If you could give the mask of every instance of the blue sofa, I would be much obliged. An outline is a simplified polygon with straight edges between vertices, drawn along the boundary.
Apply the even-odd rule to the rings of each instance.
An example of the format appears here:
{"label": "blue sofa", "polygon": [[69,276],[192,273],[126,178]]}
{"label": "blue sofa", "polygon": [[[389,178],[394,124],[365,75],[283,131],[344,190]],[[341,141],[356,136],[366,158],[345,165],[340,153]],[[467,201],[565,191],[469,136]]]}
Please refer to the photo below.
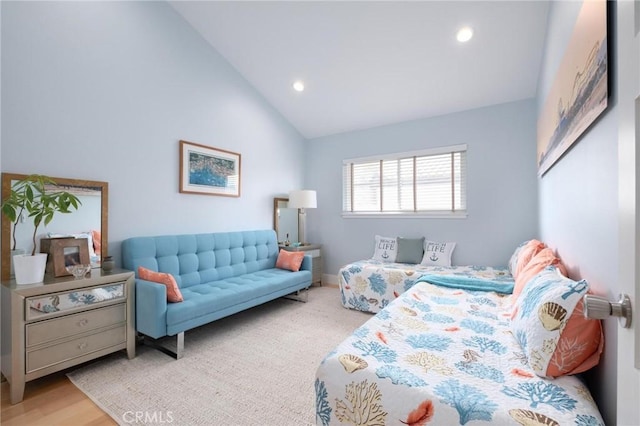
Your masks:
{"label": "blue sofa", "polygon": [[[271,230],[248,231],[130,238],[122,242],[122,259],[124,268],[136,271],[136,331],[155,340],[167,336],[177,336],[176,352],[171,354],[177,358],[183,357],[185,331],[280,297],[308,288],[311,284],[312,261],[310,256],[305,256],[300,271],[296,272],[275,268],[279,250],[275,231]],[[137,273],[139,265],[152,270],[173,274],[185,301],[177,303],[167,303],[166,286],[139,279]]]}

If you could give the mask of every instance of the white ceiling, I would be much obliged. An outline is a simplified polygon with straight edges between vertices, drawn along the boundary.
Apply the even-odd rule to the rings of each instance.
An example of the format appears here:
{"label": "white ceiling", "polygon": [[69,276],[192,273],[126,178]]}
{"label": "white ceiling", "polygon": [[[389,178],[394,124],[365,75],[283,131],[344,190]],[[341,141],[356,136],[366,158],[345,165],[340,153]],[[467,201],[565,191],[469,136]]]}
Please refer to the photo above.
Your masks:
{"label": "white ceiling", "polygon": [[[540,68],[547,21],[548,1],[424,1],[417,2],[333,1],[256,1],[171,1],[171,5],[222,55],[306,138],[311,138],[455,112],[495,104],[534,97]],[[474,38],[462,45],[455,38],[456,31],[465,24],[474,28]],[[306,88],[301,94],[291,89],[295,79],[304,80]]]}

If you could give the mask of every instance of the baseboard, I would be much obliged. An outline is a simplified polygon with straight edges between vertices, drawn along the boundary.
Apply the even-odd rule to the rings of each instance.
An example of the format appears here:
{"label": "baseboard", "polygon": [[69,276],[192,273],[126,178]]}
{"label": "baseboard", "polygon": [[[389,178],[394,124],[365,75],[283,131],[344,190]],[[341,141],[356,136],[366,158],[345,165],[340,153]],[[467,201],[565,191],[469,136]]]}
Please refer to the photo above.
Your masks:
{"label": "baseboard", "polygon": [[329,274],[323,274],[322,278],[322,282],[323,286],[332,287],[338,288],[339,286],[338,276],[337,275]]}

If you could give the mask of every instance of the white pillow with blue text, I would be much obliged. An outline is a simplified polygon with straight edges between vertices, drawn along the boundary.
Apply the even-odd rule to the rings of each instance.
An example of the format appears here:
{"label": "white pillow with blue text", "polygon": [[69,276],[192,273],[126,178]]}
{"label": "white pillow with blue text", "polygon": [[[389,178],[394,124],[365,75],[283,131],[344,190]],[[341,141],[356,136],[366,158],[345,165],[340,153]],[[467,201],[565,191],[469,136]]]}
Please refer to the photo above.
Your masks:
{"label": "white pillow with blue text", "polygon": [[395,262],[397,256],[397,252],[398,246],[396,237],[387,237],[376,235],[375,238],[375,244],[374,253],[372,259],[383,262]]}
{"label": "white pillow with blue text", "polygon": [[420,265],[431,266],[451,266],[451,262],[452,254],[455,248],[456,244],[455,242],[447,242],[443,243],[426,240],[424,244],[424,254]]}

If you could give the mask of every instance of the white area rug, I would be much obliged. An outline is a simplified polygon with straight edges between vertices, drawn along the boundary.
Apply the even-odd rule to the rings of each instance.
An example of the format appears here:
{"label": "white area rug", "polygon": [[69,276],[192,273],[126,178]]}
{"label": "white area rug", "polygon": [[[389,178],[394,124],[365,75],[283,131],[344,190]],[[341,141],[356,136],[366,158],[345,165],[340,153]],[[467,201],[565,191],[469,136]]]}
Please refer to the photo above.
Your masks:
{"label": "white area rug", "polygon": [[128,360],[123,352],[110,355],[68,374],[71,381],[120,424],[227,425],[244,425],[278,426],[315,424],[315,372],[323,357],[372,315],[342,308],[337,288],[313,287],[309,292],[308,303],[279,299],[185,333],[185,356],[176,360],[150,347],[138,346],[136,359]]}

